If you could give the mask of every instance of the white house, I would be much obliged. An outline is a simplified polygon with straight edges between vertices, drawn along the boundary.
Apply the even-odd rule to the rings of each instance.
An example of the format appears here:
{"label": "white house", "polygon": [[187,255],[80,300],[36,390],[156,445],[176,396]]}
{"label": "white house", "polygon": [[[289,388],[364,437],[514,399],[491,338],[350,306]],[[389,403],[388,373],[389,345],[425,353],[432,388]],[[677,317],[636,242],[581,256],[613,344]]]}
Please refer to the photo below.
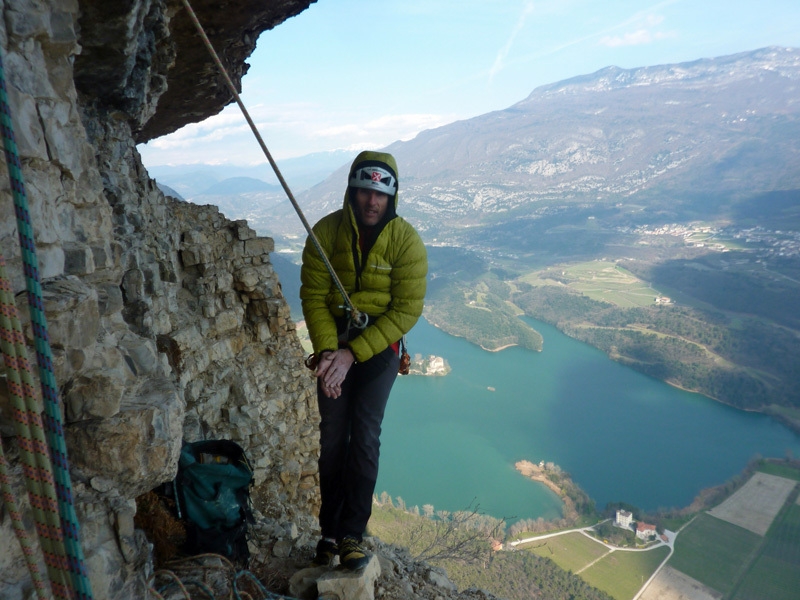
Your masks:
{"label": "white house", "polygon": [[615,525],[625,528],[630,528],[632,522],[633,516],[631,512],[623,510],[617,510],[616,513]]}
{"label": "white house", "polygon": [[655,525],[642,522],[637,522],[636,537],[643,540],[647,540],[657,535],[656,529]]}

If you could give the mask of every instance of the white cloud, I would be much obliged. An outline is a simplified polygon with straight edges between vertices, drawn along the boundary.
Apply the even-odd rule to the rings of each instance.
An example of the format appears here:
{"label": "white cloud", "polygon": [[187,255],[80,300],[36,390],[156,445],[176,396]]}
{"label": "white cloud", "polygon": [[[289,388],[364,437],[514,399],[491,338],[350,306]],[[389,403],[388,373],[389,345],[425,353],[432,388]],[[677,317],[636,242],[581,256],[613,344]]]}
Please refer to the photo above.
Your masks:
{"label": "white cloud", "polygon": [[345,140],[349,138],[351,143],[361,140],[383,140],[382,144],[385,145],[397,140],[409,140],[423,130],[437,127],[453,121],[453,117],[433,114],[402,114],[398,115],[386,115],[363,122],[353,122],[334,125],[317,130],[316,135]]}
{"label": "white cloud", "polygon": [[[271,153],[277,158],[287,158],[335,148],[362,147],[380,148],[398,140],[410,140],[423,130],[437,127],[456,120],[453,115],[415,113],[383,115],[361,120],[353,112],[330,114],[310,106],[270,107],[262,105],[248,110]],[[189,125],[174,133],[138,147],[147,165],[198,163],[252,164],[263,161],[263,155],[249,127],[237,108],[236,112],[225,111],[200,123]]]}
{"label": "white cloud", "polygon": [[636,29],[617,35],[608,35],[604,36],[599,40],[599,44],[608,47],[615,47],[634,46],[648,44],[657,41],[676,37],[675,32],[665,32],[654,29],[664,21],[664,16],[651,13],[638,13],[630,19],[618,26],[618,28],[631,27]]}
{"label": "white cloud", "polygon": [[499,51],[489,72],[489,79],[492,80],[497,73],[501,71],[504,67],[505,60],[509,53],[517,36],[524,26],[527,18],[534,10],[534,3],[531,1],[527,1],[524,6],[521,14],[504,45]]}
{"label": "white cloud", "polygon": [[640,29],[636,31],[626,33],[620,36],[605,36],[599,40],[599,44],[610,47],[633,46],[647,44],[660,40],[676,37],[674,33],[659,32],[646,29]]}

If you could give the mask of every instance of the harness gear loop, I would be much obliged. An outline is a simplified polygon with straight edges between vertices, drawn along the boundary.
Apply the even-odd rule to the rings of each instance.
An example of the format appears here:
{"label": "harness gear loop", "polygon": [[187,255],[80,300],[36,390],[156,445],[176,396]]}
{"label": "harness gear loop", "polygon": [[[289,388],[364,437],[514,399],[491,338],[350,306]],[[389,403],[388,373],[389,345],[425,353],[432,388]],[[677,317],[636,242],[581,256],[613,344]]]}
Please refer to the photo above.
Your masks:
{"label": "harness gear loop", "polygon": [[325,265],[333,281],[342,297],[350,316],[357,322],[361,322],[362,314],[355,306],[349,297],[318,240],[272,156],[252,119],[249,114],[225,68],[212,45],[188,0],[181,1],[208,51],[220,72],[228,88],[235,100],[286,194],[307,232],[310,239]]}

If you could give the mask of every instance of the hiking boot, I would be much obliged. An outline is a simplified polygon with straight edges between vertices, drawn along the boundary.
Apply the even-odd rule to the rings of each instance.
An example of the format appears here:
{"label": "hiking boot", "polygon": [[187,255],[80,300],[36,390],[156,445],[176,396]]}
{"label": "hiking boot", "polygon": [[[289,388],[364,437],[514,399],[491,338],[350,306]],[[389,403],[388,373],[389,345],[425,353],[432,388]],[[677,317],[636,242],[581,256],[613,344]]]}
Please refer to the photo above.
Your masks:
{"label": "hiking boot", "polygon": [[366,566],[370,560],[370,556],[362,546],[360,541],[354,537],[347,536],[342,541],[339,548],[339,554],[340,562],[344,568],[352,571],[356,571]]}
{"label": "hiking boot", "polygon": [[334,541],[330,541],[322,538],[318,543],[316,547],[315,557],[313,559],[311,565],[315,567],[322,567],[320,566],[330,567],[334,559],[337,555],[339,551],[338,545]]}

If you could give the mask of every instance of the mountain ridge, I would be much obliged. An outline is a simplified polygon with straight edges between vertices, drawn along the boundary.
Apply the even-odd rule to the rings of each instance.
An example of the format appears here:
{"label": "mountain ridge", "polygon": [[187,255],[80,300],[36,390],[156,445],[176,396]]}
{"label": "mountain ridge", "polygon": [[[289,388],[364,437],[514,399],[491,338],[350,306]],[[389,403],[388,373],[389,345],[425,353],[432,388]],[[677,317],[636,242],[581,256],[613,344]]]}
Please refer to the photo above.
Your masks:
{"label": "mountain ridge", "polygon": [[[678,209],[694,209],[700,195],[738,200],[777,190],[800,189],[800,170],[796,168],[800,131],[800,48],[768,47],[746,52],[679,63],[625,69],[613,66],[535,88],[527,97],[506,108],[420,132],[413,140],[395,142],[384,149],[395,154],[401,171],[400,214],[418,226],[425,240],[470,245],[463,229],[519,219],[535,219],[552,212],[554,206],[610,207],[622,203],[621,212],[631,214],[652,203],[665,222],[678,218]],[[302,171],[303,157],[282,165],[308,219],[311,223],[342,206],[343,188],[350,157],[337,152],[335,161],[326,161],[328,176],[314,184],[309,176],[299,188],[291,172],[296,165]],[[270,198],[272,206],[258,211],[259,225],[272,235],[305,235],[291,204]],[[184,193],[166,177],[163,182]],[[322,169],[312,171],[322,178]]]}
{"label": "mountain ridge", "polygon": [[[527,98],[507,108],[421,132],[413,140],[391,144],[386,150],[395,154],[401,169],[401,213],[419,226],[428,239],[441,235],[445,220],[458,227],[471,226],[506,213],[513,216],[534,213],[541,201],[607,203],[619,199],[653,197],[662,200],[669,195],[711,193],[739,196],[780,189],[800,188],[800,173],[796,167],[797,141],[800,137],[800,105],[795,100],[800,79],[800,50],[771,47],[718,58],[632,69],[614,67],[536,88]],[[312,221],[341,205],[345,166],[305,192],[298,198]],[[294,229],[289,211],[277,211],[276,230]]]}

